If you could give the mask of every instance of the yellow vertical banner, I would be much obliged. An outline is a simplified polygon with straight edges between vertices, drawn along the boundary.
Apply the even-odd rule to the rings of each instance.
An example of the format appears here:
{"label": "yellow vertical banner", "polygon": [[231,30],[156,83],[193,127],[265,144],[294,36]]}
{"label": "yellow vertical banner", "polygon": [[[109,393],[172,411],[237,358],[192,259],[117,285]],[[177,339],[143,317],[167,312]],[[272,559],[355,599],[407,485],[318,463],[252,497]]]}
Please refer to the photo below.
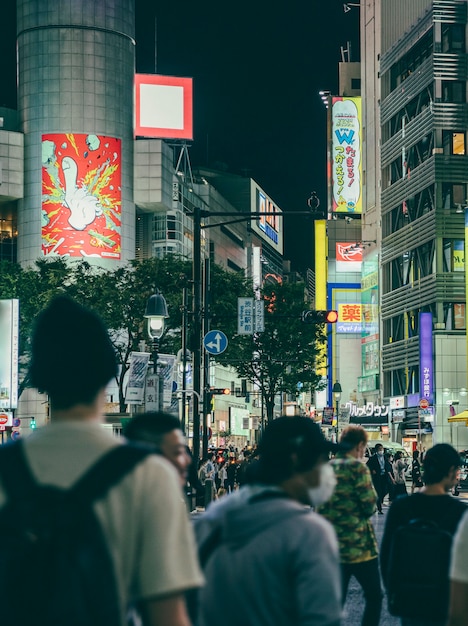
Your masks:
{"label": "yellow vertical banner", "polygon": [[[328,243],[326,226],[327,220],[315,220],[315,310],[327,310],[327,283]],[[322,376],[326,376],[326,361],[327,347],[324,343],[318,354],[320,362],[325,365],[317,369],[317,373]]]}

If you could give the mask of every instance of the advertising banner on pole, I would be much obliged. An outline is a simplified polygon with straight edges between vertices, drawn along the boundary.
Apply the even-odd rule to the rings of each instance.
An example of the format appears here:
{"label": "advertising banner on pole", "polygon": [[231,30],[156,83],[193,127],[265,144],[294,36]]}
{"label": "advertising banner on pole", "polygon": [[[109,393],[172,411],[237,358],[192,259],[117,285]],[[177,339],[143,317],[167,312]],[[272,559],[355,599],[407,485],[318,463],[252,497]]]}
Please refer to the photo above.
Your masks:
{"label": "advertising banner on pole", "polygon": [[130,356],[130,365],[128,375],[128,382],[125,397],[126,404],[142,404],[144,399],[145,381],[150,357],[150,353],[142,352],[132,352]]}

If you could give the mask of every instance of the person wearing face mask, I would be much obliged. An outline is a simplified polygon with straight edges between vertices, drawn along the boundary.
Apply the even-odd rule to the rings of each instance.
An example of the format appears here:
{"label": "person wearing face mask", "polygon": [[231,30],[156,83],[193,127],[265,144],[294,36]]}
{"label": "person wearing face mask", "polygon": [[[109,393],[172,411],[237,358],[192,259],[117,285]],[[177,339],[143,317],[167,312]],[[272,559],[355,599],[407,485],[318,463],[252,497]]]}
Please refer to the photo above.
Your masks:
{"label": "person wearing face mask", "polygon": [[370,471],[373,484],[378,497],[377,504],[378,513],[383,515],[382,504],[385,496],[389,490],[389,476],[392,471],[392,467],[389,462],[385,457],[382,444],[375,444],[374,453],[368,460],[367,465]]}
{"label": "person wearing face mask", "polygon": [[204,515],[197,519],[194,526],[206,583],[198,595],[198,613],[192,620],[199,626],[210,626],[218,622],[221,614],[224,626],[258,626],[262,624],[270,626],[339,626],[342,612],[340,574],[336,535],[330,523],[311,509],[331,498],[336,481],[328,461],[329,453],[338,447],[325,439],[318,425],[308,418],[283,416],[268,424],[260,442],[258,459],[250,464],[247,483],[238,490],[211,504]]}
{"label": "person wearing face mask", "polygon": [[376,510],[377,495],[373,487],[369,469],[361,462],[367,445],[367,432],[360,426],[348,426],[341,434],[340,443],[344,451],[339,452],[330,464],[336,476],[337,484],[332,497],[317,511],[332,523],[337,534],[340,552],[343,605],[346,598],[350,577],[354,576],[363,589],[365,600],[365,607],[362,619],[362,626],[375,626],[379,625],[382,601],[382,591],[380,581],[377,544],[374,529],[370,519]]}

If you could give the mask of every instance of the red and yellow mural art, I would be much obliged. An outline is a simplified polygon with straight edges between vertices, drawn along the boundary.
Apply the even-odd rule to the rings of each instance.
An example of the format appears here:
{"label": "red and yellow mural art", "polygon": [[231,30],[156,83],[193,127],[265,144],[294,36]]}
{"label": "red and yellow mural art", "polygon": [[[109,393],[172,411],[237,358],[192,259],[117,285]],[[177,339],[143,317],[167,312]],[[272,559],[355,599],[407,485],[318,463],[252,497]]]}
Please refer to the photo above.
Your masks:
{"label": "red and yellow mural art", "polygon": [[42,138],[42,251],[44,256],[95,257],[118,260],[121,256],[121,140],[116,138],[85,134],[44,134]]}

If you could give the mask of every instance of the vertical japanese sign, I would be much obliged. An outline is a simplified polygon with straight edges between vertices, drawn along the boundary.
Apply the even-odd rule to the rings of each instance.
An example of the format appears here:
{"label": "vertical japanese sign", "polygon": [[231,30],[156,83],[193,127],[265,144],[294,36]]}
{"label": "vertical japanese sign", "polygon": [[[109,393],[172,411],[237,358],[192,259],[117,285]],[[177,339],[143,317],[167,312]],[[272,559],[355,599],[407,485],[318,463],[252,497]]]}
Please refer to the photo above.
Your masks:
{"label": "vertical japanese sign", "polygon": [[419,338],[420,360],[420,399],[428,399],[429,405],[433,405],[433,359],[432,318],[432,313],[428,312],[421,312],[419,315]]}
{"label": "vertical japanese sign", "polygon": [[254,309],[253,307],[254,299],[250,297],[242,297],[238,299],[238,334],[241,335],[249,334],[253,334],[254,330]]}
{"label": "vertical japanese sign", "polygon": [[69,134],[43,134],[42,140],[42,252],[44,256],[94,257],[119,260],[121,255],[121,139],[104,136],[71,133]]}
{"label": "vertical japanese sign", "polygon": [[18,361],[19,339],[19,300],[15,299],[0,300],[0,409],[12,409],[17,408],[18,396]]}
{"label": "vertical japanese sign", "polygon": [[362,186],[361,182],[362,160],[362,132],[361,109],[361,98],[333,97],[332,102],[332,180],[332,212],[349,213],[362,213]]}

